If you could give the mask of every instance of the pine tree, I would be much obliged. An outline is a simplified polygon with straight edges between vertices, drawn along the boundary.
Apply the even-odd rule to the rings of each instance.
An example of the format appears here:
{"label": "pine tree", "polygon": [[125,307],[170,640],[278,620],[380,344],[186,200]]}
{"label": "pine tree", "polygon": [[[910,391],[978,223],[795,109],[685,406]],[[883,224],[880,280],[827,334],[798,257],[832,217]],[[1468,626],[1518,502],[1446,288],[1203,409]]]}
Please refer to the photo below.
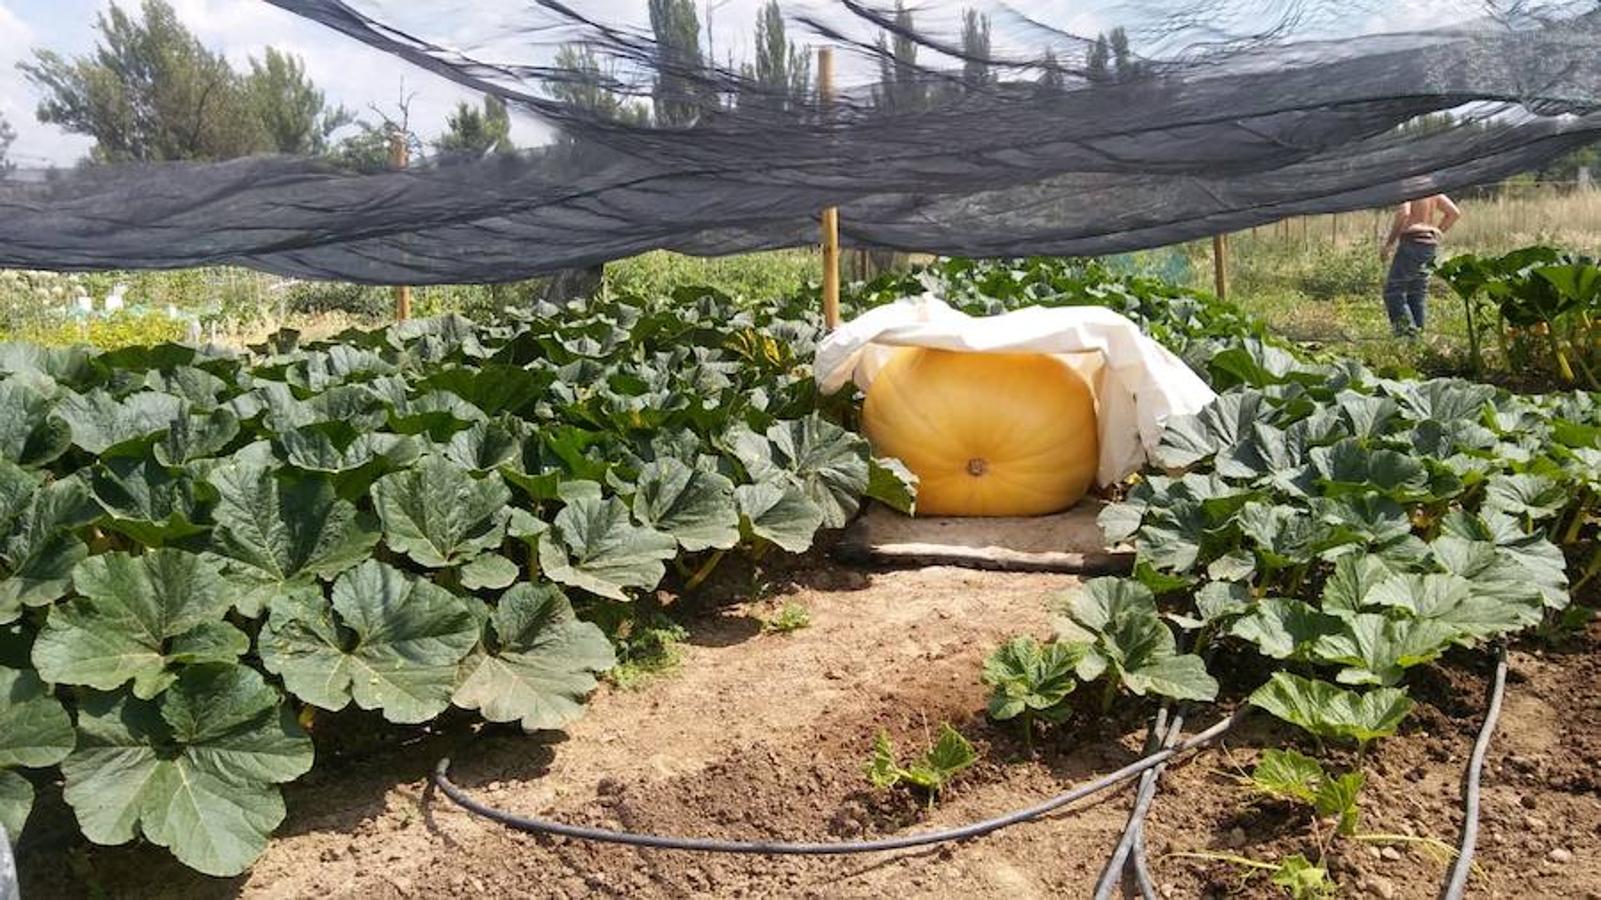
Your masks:
{"label": "pine tree", "polygon": [[482,158],[491,153],[509,153],[515,149],[510,137],[510,116],[504,101],[496,96],[487,93],[483,99],[483,109],[479,110],[462,101],[447,120],[447,130],[434,141],[436,151],[443,154],[458,154]]}
{"label": "pine tree", "polygon": [[754,66],[742,67],[743,80],[754,87],[753,97],[740,99],[742,103],[759,102],[774,108],[800,109],[806,106],[811,88],[811,63],[809,54],[787,38],[784,19],[778,0],[769,0],[758,12],[755,34],[756,56]]}
{"label": "pine tree", "polygon": [[1102,83],[1110,80],[1110,49],[1106,35],[1102,34],[1096,38],[1089,50],[1086,62],[1086,76],[1091,82]]}
{"label": "pine tree", "polygon": [[100,39],[92,52],[72,59],[48,50],[36,50],[33,61],[19,65],[24,74],[45,96],[36,110],[39,121],[94,138],[91,160],[105,162],[224,159],[263,152],[308,153],[324,150],[329,133],[350,120],[344,109],[329,109],[322,93],[307,78],[298,58],[269,49],[263,61],[253,61],[249,75],[235,72],[223,54],[208,49],[182,24],[168,0],[144,0],[137,18],[115,2],[95,20]]}
{"label": "pine tree", "polygon": [[716,99],[709,98],[700,43],[700,31],[694,0],[649,0],[649,11],[656,49],[656,78],[652,96],[656,123],[664,127],[687,127],[693,125]]}
{"label": "pine tree", "polygon": [[880,35],[877,42],[880,70],[880,85],[876,95],[877,104],[882,108],[899,112],[916,111],[926,107],[928,99],[927,85],[919,75],[917,64],[918,45],[910,35],[914,27],[912,12],[905,8],[901,0],[897,0],[895,13],[896,33],[887,44],[884,35]]}
{"label": "pine tree", "polygon": [[964,61],[963,70],[963,84],[969,90],[984,88],[994,80],[988,62],[991,52],[991,23],[988,14],[982,15],[971,9],[967,9],[964,14],[962,40]]}
{"label": "pine tree", "polygon": [[4,178],[15,169],[15,163],[10,161],[8,157],[10,147],[16,137],[16,133],[4,116],[0,114],[0,179]]}
{"label": "pine tree", "polygon": [[1047,49],[1040,63],[1041,73],[1037,82],[1037,90],[1042,93],[1061,93],[1065,88],[1064,78],[1057,58],[1053,50]]}
{"label": "pine tree", "polygon": [[1134,60],[1131,53],[1127,34],[1124,28],[1118,27],[1111,31],[1109,37],[1110,49],[1113,61],[1113,70],[1116,80],[1121,81],[1130,80],[1138,76],[1140,67],[1138,63]]}
{"label": "pine tree", "polygon": [[244,80],[244,92],[260,121],[273,150],[283,154],[321,155],[327,151],[330,134],[354,121],[353,115],[343,107],[329,108],[324,94],[306,76],[304,61],[299,58],[268,46],[262,60],[250,59],[251,72]]}

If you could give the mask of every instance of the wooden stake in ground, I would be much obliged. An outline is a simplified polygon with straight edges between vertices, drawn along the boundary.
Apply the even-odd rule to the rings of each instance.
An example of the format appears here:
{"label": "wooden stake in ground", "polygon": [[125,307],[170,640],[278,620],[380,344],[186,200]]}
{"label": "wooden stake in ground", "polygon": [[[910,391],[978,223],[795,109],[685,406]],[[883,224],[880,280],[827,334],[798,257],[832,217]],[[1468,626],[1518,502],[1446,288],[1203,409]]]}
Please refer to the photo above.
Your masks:
{"label": "wooden stake in ground", "polygon": [[[409,153],[405,134],[401,129],[393,127],[390,131],[389,162],[391,168],[397,170],[406,168],[409,162]],[[395,309],[395,318],[402,321],[411,318],[411,288],[407,286],[396,286],[393,290]]]}
{"label": "wooden stake in ground", "polygon": [[1227,273],[1228,259],[1227,236],[1220,234],[1213,236],[1213,247],[1215,286],[1216,297],[1221,300],[1226,300],[1228,295],[1228,278]]}
{"label": "wooden stake in ground", "polygon": [[[840,325],[839,293],[840,289],[839,224],[837,207],[827,207],[821,213],[821,232],[823,279],[823,312],[825,327],[831,331]],[[818,83],[819,103],[825,114],[831,103],[833,72],[832,48],[824,47],[818,50]]]}

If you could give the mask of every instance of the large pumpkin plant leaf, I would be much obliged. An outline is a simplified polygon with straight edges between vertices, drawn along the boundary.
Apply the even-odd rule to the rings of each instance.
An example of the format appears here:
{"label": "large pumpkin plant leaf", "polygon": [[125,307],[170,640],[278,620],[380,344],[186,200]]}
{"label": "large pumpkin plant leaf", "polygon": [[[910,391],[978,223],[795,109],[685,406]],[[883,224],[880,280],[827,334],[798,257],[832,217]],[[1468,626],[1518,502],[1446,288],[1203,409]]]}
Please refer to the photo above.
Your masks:
{"label": "large pumpkin plant leaf", "polygon": [[204,414],[191,414],[175,419],[168,430],[156,440],[153,450],[154,459],[164,466],[175,468],[194,461],[217,455],[239,435],[240,425],[237,416],[227,408],[218,408]]}
{"label": "large pumpkin plant leaf", "polygon": [[170,470],[151,458],[120,457],[110,459],[95,468],[90,481],[94,497],[107,514],[103,526],[125,534],[144,546],[158,547],[205,532],[206,526],[195,524],[199,516],[194,480],[187,472]]}
{"label": "large pumpkin plant leaf", "polygon": [[1484,581],[1483,585],[1454,574],[1412,574],[1393,577],[1375,586],[1365,597],[1365,603],[1405,611],[1418,620],[1436,623],[1456,634],[1481,639],[1537,625],[1542,621],[1542,605],[1536,588],[1526,585],[1524,590],[1513,592],[1505,582]]}
{"label": "large pumpkin plant leaf", "polygon": [[289,782],[311,769],[314,749],[289,708],[255,670],[235,665],[214,664],[189,667],[157,702],[143,701],[124,692],[86,695],[79,708],[77,748],[60,764],[66,783],[64,794],[86,837],[98,844],[122,844],[140,834],[153,843],[170,849],[183,864],[215,877],[242,873],[265,849],[268,837],[286,814],[278,784]]}
{"label": "large pumpkin plant leaf", "polygon": [[685,551],[693,552],[708,549],[728,549],[739,541],[739,517],[734,498],[734,484],[719,473],[696,469],[677,459],[667,457],[644,464],[641,468],[636,484],[633,512],[641,523],[670,534]]}
{"label": "large pumpkin plant leaf", "polygon": [[1460,633],[1453,628],[1437,621],[1413,619],[1399,619],[1380,614],[1360,613],[1344,617],[1338,630],[1321,636],[1313,650],[1322,662],[1346,666],[1337,676],[1338,681],[1349,684],[1397,685],[1408,668],[1431,661],[1439,656]]}
{"label": "large pumpkin plant leaf", "polygon": [[232,602],[219,570],[202,556],[177,549],[157,549],[138,557],[118,551],[90,557],[77,564],[72,579],[78,597],[50,608],[49,616],[34,645],[31,658],[46,681],[113,690],[132,680],[134,695],[148,700],[167,688],[177,677],[174,667],[180,663],[232,662],[250,648],[247,636],[222,620]]}
{"label": "large pumpkin plant leaf", "polygon": [[540,566],[546,577],[559,583],[617,600],[628,600],[627,589],[653,589],[665,574],[663,561],[677,555],[677,544],[672,537],[650,528],[633,525],[627,507],[619,498],[575,497],[556,516],[548,533],[539,541],[538,556]]}
{"label": "large pumpkin plant leaf", "polygon": [[336,497],[333,485],[321,476],[276,472],[269,458],[257,453],[241,453],[209,475],[217,494],[213,543],[216,554],[224,560],[224,574],[238,590],[232,601],[242,614],[253,618],[276,595],[285,591],[288,585],[308,583],[319,577],[330,578],[367,558],[380,535],[370,517],[359,514],[353,505]]}
{"label": "large pumpkin plant leaf", "polygon": [[789,553],[801,553],[809,549],[816,533],[823,523],[823,513],[798,486],[780,476],[754,483],[736,486],[735,497],[743,528],[753,536],[768,541]]}
{"label": "large pumpkin plant leaf", "polygon": [[421,565],[432,568],[450,567],[466,562],[482,551],[498,547],[504,540],[507,508],[511,498],[509,490],[497,474],[480,480],[461,467],[437,455],[426,456],[411,469],[382,477],[372,487],[374,506],[382,520],[386,544],[397,553],[403,553]]}
{"label": "large pumpkin plant leaf", "polygon": [[487,620],[484,642],[462,662],[459,683],[452,701],[463,708],[479,710],[486,719],[496,722],[519,721],[526,731],[561,728],[582,714],[584,698],[596,687],[595,675],[611,668],[617,662],[610,642],[596,625],[578,620],[567,598],[554,585],[521,583],[502,596]]}
{"label": "large pumpkin plant leaf", "polygon": [[104,457],[135,452],[170,429],[177,420],[187,416],[186,404],[178,398],[164,393],[146,392],[134,394],[123,400],[117,400],[103,390],[96,389],[86,394],[67,393],[56,406],[54,414],[68,425],[74,444],[91,454]]}
{"label": "large pumpkin plant leaf", "polygon": [[32,803],[33,791],[28,781],[15,773],[6,770],[16,768],[42,768],[61,762],[73,749],[75,738],[72,722],[66,710],[33,671],[0,666],[0,823],[14,840],[21,834]]}
{"label": "large pumpkin plant leaf", "polygon": [[8,461],[0,460],[0,575],[0,625],[17,619],[23,607],[48,604],[65,595],[70,585],[72,569],[89,551],[74,530],[92,521],[100,513],[83,482],[74,475],[45,484]]}
{"label": "large pumpkin plant leaf", "polygon": [[359,708],[380,710],[388,721],[404,723],[426,722],[449,706],[458,664],[478,642],[480,623],[469,602],[425,580],[415,579],[375,559],[343,573],[333,584],[331,603],[317,587],[301,587],[275,599],[257,646],[266,669],[282,677],[286,688],[299,699],[327,710],[342,710],[353,698]]}
{"label": "large pumpkin plant leaf", "polygon": [[803,419],[776,423],[767,430],[767,437],[775,451],[774,462],[802,484],[807,496],[823,513],[823,526],[827,528],[843,528],[858,509],[860,497],[869,485],[869,449],[865,439],[815,414]]}
{"label": "large pumpkin plant leaf", "polygon": [[914,515],[919,478],[898,459],[874,457],[869,460],[869,479],[864,495],[880,502],[906,515]]}
{"label": "large pumpkin plant leaf", "polygon": [[1160,618],[1151,591],[1137,581],[1119,578],[1097,578],[1084,583],[1083,588],[1058,599],[1057,637],[1065,643],[1084,645],[1084,655],[1076,667],[1079,678],[1091,682],[1106,672],[1137,696],[1152,693],[1177,699],[1215,700],[1218,687],[1199,656],[1178,653],[1173,633]]}
{"label": "large pumpkin plant leaf", "polygon": [[1254,643],[1264,655],[1277,659],[1304,659],[1309,655],[1320,637],[1340,629],[1340,620],[1298,600],[1285,598],[1269,597],[1263,599],[1232,624],[1229,634]]}
{"label": "large pumpkin plant leaf", "polygon": [[0,380],[0,458],[30,468],[46,465],[60,456],[72,445],[71,432],[66,422],[50,415],[55,403],[43,393],[16,379]]}
{"label": "large pumpkin plant leaf", "polygon": [[1305,678],[1282,671],[1273,674],[1269,681],[1252,693],[1248,702],[1321,738],[1352,740],[1364,744],[1376,738],[1392,735],[1414,704],[1400,688],[1379,688],[1364,692],[1346,690],[1323,681]]}

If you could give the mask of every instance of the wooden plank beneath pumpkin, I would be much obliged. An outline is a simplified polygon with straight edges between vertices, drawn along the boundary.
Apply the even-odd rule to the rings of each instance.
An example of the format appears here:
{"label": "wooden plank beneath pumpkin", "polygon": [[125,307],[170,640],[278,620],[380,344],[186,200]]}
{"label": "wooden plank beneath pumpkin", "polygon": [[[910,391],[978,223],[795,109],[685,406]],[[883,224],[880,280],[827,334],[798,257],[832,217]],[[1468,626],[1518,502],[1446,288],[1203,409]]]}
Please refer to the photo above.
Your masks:
{"label": "wooden plank beneath pumpkin", "polygon": [[950,565],[993,570],[1061,572],[1079,574],[1117,574],[1131,571],[1134,555],[1130,547],[1108,547],[1096,519],[1104,504],[1089,499],[1067,511],[1049,516],[1018,518],[909,517],[874,503],[847,528],[833,553],[844,562],[894,567]]}

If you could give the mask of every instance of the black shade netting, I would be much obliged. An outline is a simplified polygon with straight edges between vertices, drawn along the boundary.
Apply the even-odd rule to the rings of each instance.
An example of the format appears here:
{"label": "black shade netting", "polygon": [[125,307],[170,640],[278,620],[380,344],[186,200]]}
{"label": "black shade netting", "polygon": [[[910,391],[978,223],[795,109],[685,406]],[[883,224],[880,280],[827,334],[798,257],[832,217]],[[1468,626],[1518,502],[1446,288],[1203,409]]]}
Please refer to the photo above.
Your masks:
{"label": "black shade netting", "polygon": [[[214,161],[124,161],[0,181],[0,266],[53,269],[170,268],[230,262],[297,277],[419,284],[507,281],[663,248],[704,255],[813,244],[818,210],[837,204],[846,246],[972,255],[1101,254],[1165,245],[1299,215],[1360,209],[1501,180],[1601,139],[1601,15],[1592,3],[1449,4],[1422,29],[1394,30],[1387,4],[1317,0],[1199,0],[1123,4],[1107,12],[1128,23],[1111,45],[1019,5],[927,3],[895,9],[855,0],[772,5],[785,31],[775,52],[719,61],[659,19],[697,9],[689,0],[641,0],[632,14],[624,2],[364,3],[327,0],[266,1],[394,57],[396,69],[420,67],[545,123],[549,143],[508,153],[431,154],[398,171],[357,171],[329,156],[255,156]],[[835,55],[834,88],[822,95],[813,48],[828,45]]]}

